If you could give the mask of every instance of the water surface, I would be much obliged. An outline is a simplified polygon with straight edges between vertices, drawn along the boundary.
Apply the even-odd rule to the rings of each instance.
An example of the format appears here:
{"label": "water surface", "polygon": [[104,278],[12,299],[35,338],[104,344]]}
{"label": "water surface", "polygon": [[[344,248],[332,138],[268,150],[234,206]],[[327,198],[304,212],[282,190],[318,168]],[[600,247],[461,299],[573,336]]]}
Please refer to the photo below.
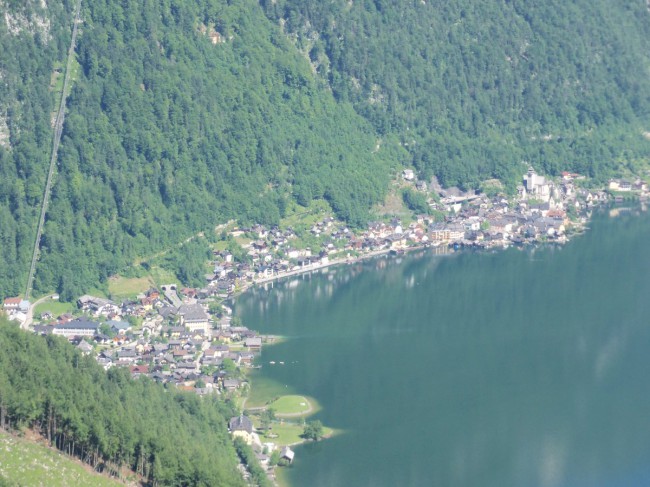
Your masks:
{"label": "water surface", "polygon": [[[316,418],[345,433],[326,441],[296,448],[297,459],[288,476],[294,486],[549,486],[650,486],[650,218],[647,214],[609,218],[606,214],[595,218],[588,233],[565,246],[437,256],[427,253],[399,258],[381,258],[256,289],[239,298],[235,309],[249,328],[290,337],[286,342],[264,349],[258,380],[317,398],[323,408]],[[268,361],[285,361],[285,365],[269,366]]]}

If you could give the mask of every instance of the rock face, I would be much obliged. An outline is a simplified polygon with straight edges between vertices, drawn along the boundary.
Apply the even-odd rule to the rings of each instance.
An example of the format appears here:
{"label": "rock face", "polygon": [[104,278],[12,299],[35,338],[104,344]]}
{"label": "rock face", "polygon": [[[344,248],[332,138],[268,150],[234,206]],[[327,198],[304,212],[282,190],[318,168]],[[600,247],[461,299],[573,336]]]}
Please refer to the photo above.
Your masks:
{"label": "rock face", "polygon": [[[10,149],[11,147],[9,137],[9,127],[8,129],[6,114],[4,115],[0,115],[0,146],[6,149]],[[0,71],[0,82],[2,79],[2,74]]]}
{"label": "rock face", "polygon": [[32,0],[28,0],[23,3],[22,10],[11,9],[0,0],[0,10],[4,10],[4,18],[7,30],[10,34],[16,36],[24,32],[34,35],[36,33],[40,34],[42,40],[46,43],[51,40],[50,29],[50,22],[48,6],[45,0],[41,0],[38,4]]}

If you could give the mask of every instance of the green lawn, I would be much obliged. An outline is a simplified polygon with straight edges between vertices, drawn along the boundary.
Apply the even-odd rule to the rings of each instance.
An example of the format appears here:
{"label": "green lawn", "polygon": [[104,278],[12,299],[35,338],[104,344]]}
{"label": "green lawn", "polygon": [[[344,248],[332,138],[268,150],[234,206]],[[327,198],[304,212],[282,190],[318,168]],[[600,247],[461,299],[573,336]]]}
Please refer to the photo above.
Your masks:
{"label": "green lawn", "polygon": [[50,300],[48,300],[36,306],[34,314],[35,317],[40,317],[41,314],[47,311],[49,311],[55,318],[65,313],[72,312],[76,310],[77,308],[75,304]]}
{"label": "green lawn", "polygon": [[[272,423],[271,427],[270,436],[260,435],[260,439],[263,443],[269,441],[281,446],[289,445],[305,441],[301,437],[304,427],[299,424],[283,422],[285,423]],[[276,439],[275,435],[279,435]]]}
{"label": "green lawn", "polygon": [[69,95],[75,82],[78,80],[81,67],[80,63],[78,61],[76,55],[71,62],[70,71],[70,75],[68,87],[68,92],[66,93],[66,97]]}
{"label": "green lawn", "polygon": [[151,268],[149,273],[153,281],[158,288],[162,285],[176,283],[177,285],[179,282],[178,278],[172,272],[167,270],[156,266]]}
{"label": "green lawn", "polygon": [[248,399],[247,398],[246,407],[259,407],[263,406],[277,398],[283,395],[290,394],[297,392],[289,384],[281,384],[275,381],[261,377],[256,370],[247,370],[247,376],[251,382],[251,386]]}
{"label": "green lawn", "polygon": [[67,487],[72,486],[85,487],[116,487],[124,484],[93,472],[89,467],[46,446],[26,439],[14,437],[0,431],[0,479],[4,480],[6,485],[30,487],[34,486],[53,487]]}
{"label": "green lawn", "polygon": [[[291,445],[305,441],[301,436],[304,429],[304,425],[291,421],[292,422],[286,421],[282,422],[273,422],[268,437],[260,432],[260,440],[263,442],[272,442],[279,446]],[[324,427],[323,432],[325,437],[330,437],[336,432],[331,428]],[[259,421],[254,418],[254,423],[256,427],[259,427]]]}
{"label": "green lawn", "polygon": [[253,240],[249,238],[242,235],[243,236],[234,237],[235,242],[241,246],[242,248],[250,244]]}
{"label": "green lawn", "polygon": [[212,245],[213,250],[218,251],[225,251],[228,245],[228,242],[224,240],[221,240]]}
{"label": "green lawn", "polygon": [[322,220],[327,216],[332,214],[331,206],[324,200],[313,200],[308,207],[303,207],[294,202],[289,203],[286,210],[286,216],[282,219],[280,224],[283,229],[289,226],[294,227],[300,225],[306,225],[310,226]]}
{"label": "green lawn", "polygon": [[56,70],[54,70],[51,75],[50,90],[54,92],[55,96],[60,98],[60,94],[63,87],[64,77],[63,73]]}
{"label": "green lawn", "polygon": [[149,276],[137,278],[127,278],[120,276],[109,278],[108,285],[109,292],[114,299],[119,298],[134,297],[138,294],[147,290],[154,285],[153,279]]}
{"label": "green lawn", "polygon": [[86,293],[87,294],[96,297],[104,298],[108,298],[107,294],[107,290],[102,289],[98,288],[89,288]]}
{"label": "green lawn", "polygon": [[309,399],[304,396],[298,395],[284,395],[272,402],[269,407],[273,408],[278,415],[299,415],[304,416],[315,413],[317,409],[317,402],[313,399]]}

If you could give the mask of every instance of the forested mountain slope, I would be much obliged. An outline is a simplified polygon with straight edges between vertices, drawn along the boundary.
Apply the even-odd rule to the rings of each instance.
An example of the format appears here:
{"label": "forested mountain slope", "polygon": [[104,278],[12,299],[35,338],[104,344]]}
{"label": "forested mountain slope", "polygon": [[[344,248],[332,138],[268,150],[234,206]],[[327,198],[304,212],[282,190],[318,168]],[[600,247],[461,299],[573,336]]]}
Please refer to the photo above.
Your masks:
{"label": "forested mountain slope", "polygon": [[[347,104],[336,103],[330,92],[313,77],[308,64],[253,0],[231,4],[221,0],[176,1],[132,1],[84,0],[77,55],[81,70],[68,101],[68,110],[59,155],[58,170],[44,231],[42,259],[37,268],[35,288],[41,290],[57,289],[67,300],[124,267],[138,256],[152,254],[233,217],[242,222],[277,222],[283,213],[287,196],[306,204],[313,198],[326,198],[339,216],[359,225],[365,219],[369,206],[382,198],[389,176],[388,155],[384,147],[377,152],[375,130]],[[19,291],[22,273],[3,276],[4,293]],[[32,213],[40,192],[36,185],[33,200],[17,197]],[[41,123],[41,153],[48,147],[49,128]],[[6,220],[20,219],[8,200],[3,206]],[[48,58],[37,68],[46,76],[52,69],[52,59]],[[22,178],[21,172],[9,168],[8,181]],[[24,254],[15,257],[18,266],[27,265]],[[3,261],[14,257],[3,249]],[[2,231],[8,241],[14,234]],[[11,151],[4,150],[4,157],[12,157]]]}
{"label": "forested mountain slope", "polygon": [[39,0],[0,0],[0,297],[17,293],[25,286],[36,230],[36,220],[48,170],[49,153],[52,141],[52,117],[55,110],[54,99],[50,89],[56,62],[64,59],[71,33],[72,1],[53,2],[45,9]]}
{"label": "forested mountain slope", "polygon": [[[642,134],[650,129],[650,16],[645,0],[617,0],[525,2],[521,0],[414,0],[272,0],[229,2],[225,0],[83,0],[77,57],[80,67],[71,93],[35,282],[35,292],[55,290],[68,300],[140,258],[161,251],[229,219],[273,223],[282,217],[289,197],[305,205],[315,198],[325,198],[340,218],[361,226],[371,206],[384,197],[392,167],[413,164],[424,177],[436,174],[445,185],[476,186],[482,179],[498,177],[512,186],[530,162],[548,174],[570,169],[603,180],[619,165],[634,165],[650,156],[650,142]],[[71,27],[72,2],[0,0],[0,296],[19,293],[24,285],[47,169],[58,78],[54,73],[64,60]]]}
{"label": "forested mountain slope", "polygon": [[590,0],[533,2],[522,0],[331,0],[261,0],[267,14],[290,35],[323,79],[327,80],[339,100],[352,100],[358,112],[371,121],[380,134],[397,133],[408,146],[415,166],[425,174],[436,174],[444,184],[470,187],[491,176],[513,182],[522,172],[521,161],[528,161],[547,173],[571,170],[602,179],[607,176],[613,166],[650,156],[650,143],[642,134],[650,129],[650,13],[646,0]]}
{"label": "forested mountain slope", "polygon": [[245,484],[237,469],[238,459],[226,428],[227,417],[234,413],[225,402],[209,397],[201,398],[191,393],[177,393],[147,379],[132,380],[127,368],[115,368],[106,373],[92,356],[84,356],[63,338],[51,335],[44,337],[26,333],[0,316],[0,427],[9,429],[32,428],[38,431],[54,446],[91,464],[96,470],[116,473],[123,468],[129,468],[150,485],[240,486]]}

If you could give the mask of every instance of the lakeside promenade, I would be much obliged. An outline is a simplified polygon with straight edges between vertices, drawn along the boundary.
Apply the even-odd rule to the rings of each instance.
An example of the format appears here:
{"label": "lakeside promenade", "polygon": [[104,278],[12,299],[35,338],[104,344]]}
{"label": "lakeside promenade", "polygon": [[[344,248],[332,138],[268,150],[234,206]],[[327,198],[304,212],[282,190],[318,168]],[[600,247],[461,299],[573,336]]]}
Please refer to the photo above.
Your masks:
{"label": "lakeside promenade", "polygon": [[[326,263],[316,263],[286,272],[274,274],[272,276],[256,279],[252,282],[241,288],[241,293],[255,285],[264,284],[281,279],[308,273],[324,269],[330,267],[343,264],[351,264],[375,257],[389,254],[396,251],[393,249],[381,249],[379,250],[373,250],[358,256],[348,256],[344,258],[334,259]],[[401,252],[410,252],[427,248],[439,248],[442,246],[432,246],[418,245],[398,250]]]}

